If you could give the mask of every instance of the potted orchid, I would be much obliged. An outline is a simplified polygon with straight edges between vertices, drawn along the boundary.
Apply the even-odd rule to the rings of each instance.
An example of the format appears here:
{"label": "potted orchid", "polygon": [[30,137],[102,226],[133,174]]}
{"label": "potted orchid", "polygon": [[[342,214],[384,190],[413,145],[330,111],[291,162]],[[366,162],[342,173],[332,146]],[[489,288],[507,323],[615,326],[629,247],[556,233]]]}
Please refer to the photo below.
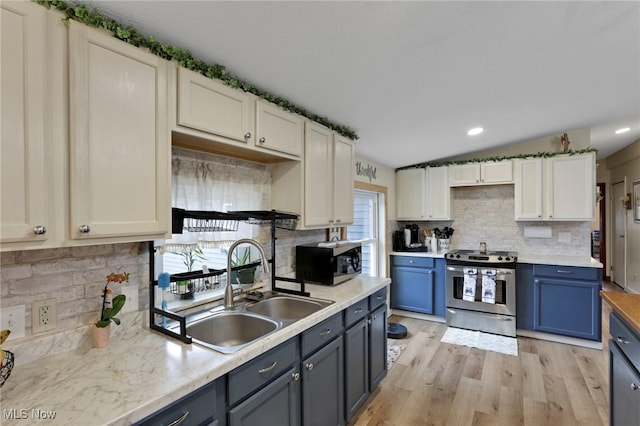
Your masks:
{"label": "potted orchid", "polygon": [[110,302],[109,297],[110,291],[108,287],[110,283],[115,282],[120,284],[124,282],[128,282],[129,273],[125,273],[119,274],[112,273],[106,276],[106,283],[103,290],[102,299],[102,306],[100,319],[94,323],[93,331],[94,345],[99,348],[107,345],[109,339],[110,327],[111,321],[118,325],[122,322],[115,316],[121,311],[126,301],[126,296],[122,294],[115,296]]}

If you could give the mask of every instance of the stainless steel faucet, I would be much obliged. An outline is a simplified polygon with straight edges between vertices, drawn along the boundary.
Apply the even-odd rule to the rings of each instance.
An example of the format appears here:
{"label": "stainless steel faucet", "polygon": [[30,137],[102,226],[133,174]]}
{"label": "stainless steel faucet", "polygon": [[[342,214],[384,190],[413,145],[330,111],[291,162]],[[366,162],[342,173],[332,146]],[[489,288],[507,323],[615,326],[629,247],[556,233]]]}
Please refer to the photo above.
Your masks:
{"label": "stainless steel faucet", "polygon": [[269,270],[268,261],[263,248],[258,242],[252,239],[241,239],[234,242],[228,249],[227,264],[227,281],[225,289],[224,302],[225,308],[229,309],[234,307],[234,296],[231,279],[232,263],[232,253],[236,247],[242,244],[247,244],[252,245],[257,248],[260,253],[262,264],[263,272],[268,274]]}

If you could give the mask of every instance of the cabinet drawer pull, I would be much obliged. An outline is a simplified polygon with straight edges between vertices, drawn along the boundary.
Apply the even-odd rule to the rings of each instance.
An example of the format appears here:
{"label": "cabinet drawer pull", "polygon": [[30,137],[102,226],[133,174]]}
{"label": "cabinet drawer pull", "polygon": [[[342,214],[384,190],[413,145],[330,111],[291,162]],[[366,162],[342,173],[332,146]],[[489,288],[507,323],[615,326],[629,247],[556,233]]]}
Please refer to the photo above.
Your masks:
{"label": "cabinet drawer pull", "polygon": [[168,426],[175,426],[179,425],[185,421],[189,414],[189,411],[187,411],[183,413],[179,418],[168,424]]}
{"label": "cabinet drawer pull", "polygon": [[358,308],[354,310],[354,314],[361,314],[363,311],[363,309],[359,308]]}
{"label": "cabinet drawer pull", "polygon": [[277,361],[274,361],[271,366],[258,370],[258,373],[261,374],[267,373],[271,371],[276,367],[277,363]]}
{"label": "cabinet drawer pull", "polygon": [[414,262],[415,264],[414,260],[409,260],[409,263],[413,264]]}
{"label": "cabinet drawer pull", "polygon": [[46,227],[43,225],[37,225],[39,226],[35,226],[33,229],[34,234],[38,235],[42,235],[46,233]]}
{"label": "cabinet drawer pull", "polygon": [[376,297],[376,300],[381,300],[385,297],[382,295],[380,295]]}
{"label": "cabinet drawer pull", "polygon": [[265,144],[266,143],[266,139],[265,137],[261,137],[259,140],[260,145],[261,144]]}
{"label": "cabinet drawer pull", "polygon": [[640,387],[640,386],[636,385],[635,383],[631,383],[631,386],[630,384],[631,389],[635,391],[639,389]]}
{"label": "cabinet drawer pull", "polygon": [[327,329],[323,331],[320,334],[321,337],[324,337],[330,335],[332,331],[331,329]]}
{"label": "cabinet drawer pull", "polygon": [[629,342],[629,341],[621,336],[617,336],[616,341],[621,344],[628,344]]}
{"label": "cabinet drawer pull", "polygon": [[570,274],[573,272],[569,270],[564,270],[558,269],[557,272],[563,274]]}
{"label": "cabinet drawer pull", "polygon": [[89,233],[90,231],[90,226],[88,225],[81,225],[79,228],[80,233]]}
{"label": "cabinet drawer pull", "polygon": [[313,363],[307,363],[305,366],[305,368],[309,371],[313,370],[314,366]]}

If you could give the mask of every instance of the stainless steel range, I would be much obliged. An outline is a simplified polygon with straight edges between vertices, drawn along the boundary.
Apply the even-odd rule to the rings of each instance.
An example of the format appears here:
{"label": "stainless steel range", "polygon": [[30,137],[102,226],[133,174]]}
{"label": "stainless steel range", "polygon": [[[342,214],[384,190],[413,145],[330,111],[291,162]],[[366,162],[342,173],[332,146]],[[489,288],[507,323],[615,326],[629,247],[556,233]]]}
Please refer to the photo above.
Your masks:
{"label": "stainless steel range", "polygon": [[471,250],[455,250],[445,255],[446,265],[446,296],[447,304],[446,321],[449,326],[481,331],[508,336],[516,336],[516,296],[515,267],[517,259],[517,253],[495,251],[483,252]]}

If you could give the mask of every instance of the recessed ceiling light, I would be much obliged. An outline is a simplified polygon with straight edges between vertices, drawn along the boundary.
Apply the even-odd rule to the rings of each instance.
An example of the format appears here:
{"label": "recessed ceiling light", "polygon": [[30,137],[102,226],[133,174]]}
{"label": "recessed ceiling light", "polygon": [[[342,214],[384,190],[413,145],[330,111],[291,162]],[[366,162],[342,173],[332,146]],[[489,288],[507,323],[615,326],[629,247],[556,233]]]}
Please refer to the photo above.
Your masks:
{"label": "recessed ceiling light", "polygon": [[626,132],[630,131],[630,128],[628,127],[624,127],[626,128],[621,128],[616,130],[615,133],[618,134],[626,133]]}
{"label": "recessed ceiling light", "polygon": [[470,137],[471,136],[477,135],[482,133],[485,130],[481,127],[471,128],[467,133]]}

